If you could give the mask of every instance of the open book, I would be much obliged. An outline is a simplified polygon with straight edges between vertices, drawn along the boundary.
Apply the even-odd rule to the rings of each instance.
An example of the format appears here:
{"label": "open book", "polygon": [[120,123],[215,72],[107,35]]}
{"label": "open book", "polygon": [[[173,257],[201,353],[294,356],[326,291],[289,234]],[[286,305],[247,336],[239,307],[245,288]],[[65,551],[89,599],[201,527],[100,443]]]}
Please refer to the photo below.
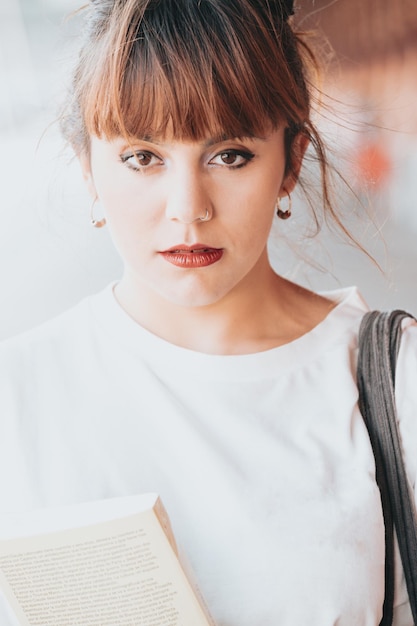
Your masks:
{"label": "open book", "polygon": [[168,517],[157,494],[146,495],[118,498],[21,514],[8,514],[0,516],[0,587],[12,607],[21,626],[212,626],[213,622],[199,594],[191,583],[180,563],[174,538]]}

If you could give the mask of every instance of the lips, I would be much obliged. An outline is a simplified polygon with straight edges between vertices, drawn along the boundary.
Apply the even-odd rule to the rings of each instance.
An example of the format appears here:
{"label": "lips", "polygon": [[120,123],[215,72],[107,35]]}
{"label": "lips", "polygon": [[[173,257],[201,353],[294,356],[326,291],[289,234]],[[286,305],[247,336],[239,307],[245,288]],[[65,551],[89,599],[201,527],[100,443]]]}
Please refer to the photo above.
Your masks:
{"label": "lips", "polygon": [[220,260],[223,254],[223,249],[210,247],[203,244],[195,244],[191,245],[179,244],[168,249],[160,253],[165,260],[178,267],[185,268],[195,268],[206,267],[215,263]]}

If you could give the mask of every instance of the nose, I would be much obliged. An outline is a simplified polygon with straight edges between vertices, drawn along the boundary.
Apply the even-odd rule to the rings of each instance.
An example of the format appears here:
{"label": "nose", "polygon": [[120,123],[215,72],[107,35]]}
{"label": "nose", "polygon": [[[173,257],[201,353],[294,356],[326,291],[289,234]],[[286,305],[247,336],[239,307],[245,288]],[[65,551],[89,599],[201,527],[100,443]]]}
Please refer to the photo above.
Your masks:
{"label": "nose", "polygon": [[181,173],[177,171],[175,176],[172,177],[167,192],[167,197],[165,213],[168,219],[186,224],[191,224],[195,222],[200,222],[209,221],[212,216],[212,209],[208,193],[198,173],[186,170]]}

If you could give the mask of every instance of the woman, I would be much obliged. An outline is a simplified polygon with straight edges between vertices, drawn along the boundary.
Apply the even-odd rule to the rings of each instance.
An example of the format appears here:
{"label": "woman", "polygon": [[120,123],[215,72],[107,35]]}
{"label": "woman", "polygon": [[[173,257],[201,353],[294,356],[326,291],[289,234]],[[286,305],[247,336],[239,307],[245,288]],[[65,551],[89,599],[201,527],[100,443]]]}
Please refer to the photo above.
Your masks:
{"label": "woman", "polygon": [[[79,57],[63,128],[78,157],[93,200],[93,225],[107,225],[125,266],[122,279],[53,321],[1,346],[1,414],[0,463],[3,509],[12,510],[152,491],[159,492],[215,621],[219,626],[379,625],[384,595],[384,528],[371,446],[357,404],[355,369],[358,328],[366,307],[354,288],[319,296],[275,274],[268,259],[267,243],[273,219],[290,217],[289,198],[297,182],[305,150],[311,144],[321,165],[324,210],[337,220],[329,201],[326,162],[320,137],[311,121],[309,59],[313,58],[303,36],[291,29],[292,2],[276,0],[107,0],[91,2],[84,46]],[[417,431],[413,414],[416,405],[411,381],[417,376],[417,329],[410,323],[403,336],[397,381],[399,415],[411,480],[415,483]],[[396,626],[412,624],[399,565],[396,595]]]}

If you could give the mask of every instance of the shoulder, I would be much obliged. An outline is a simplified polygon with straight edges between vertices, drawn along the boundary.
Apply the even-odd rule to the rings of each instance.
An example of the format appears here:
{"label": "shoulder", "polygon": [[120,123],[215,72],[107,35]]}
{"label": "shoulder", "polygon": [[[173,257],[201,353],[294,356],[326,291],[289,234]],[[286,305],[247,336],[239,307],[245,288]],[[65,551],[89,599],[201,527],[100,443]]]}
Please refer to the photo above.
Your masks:
{"label": "shoulder", "polygon": [[74,307],[54,318],[34,328],[2,341],[0,344],[0,367],[6,363],[10,365],[13,361],[30,357],[34,357],[38,354],[45,354],[45,350],[52,347],[58,348],[65,344],[75,333],[75,336],[85,324],[87,316],[86,314],[88,306],[86,301],[82,301]]}
{"label": "shoulder", "polygon": [[369,309],[368,305],[356,287],[349,287],[347,288],[324,292],[320,294],[332,302],[334,306],[324,321],[315,328],[314,332],[320,339],[321,344],[327,349],[332,349],[340,346],[344,346],[348,348],[349,352],[357,350],[358,344],[358,338],[360,325],[364,315]]}
{"label": "shoulder", "polygon": [[416,413],[416,422],[417,420],[417,359],[417,321],[410,317],[403,320],[403,329],[397,365],[396,378],[396,392],[398,396],[398,400],[403,407],[413,406]]}
{"label": "shoulder", "polygon": [[76,358],[80,358],[80,351],[88,354],[89,346],[94,342],[95,328],[95,323],[92,311],[96,300],[102,298],[102,292],[86,298],[68,310],[43,324],[13,337],[0,342],[0,388],[12,383],[23,385],[40,377],[44,371],[53,376],[55,371],[63,368]]}
{"label": "shoulder", "polygon": [[414,361],[417,356],[417,320],[410,316],[403,321],[403,329],[402,338],[399,357],[399,368],[402,361]]}
{"label": "shoulder", "polygon": [[417,322],[408,317],[403,323],[403,331],[397,365],[396,378],[396,401],[403,442],[407,465],[411,469],[413,484],[417,475]]}

